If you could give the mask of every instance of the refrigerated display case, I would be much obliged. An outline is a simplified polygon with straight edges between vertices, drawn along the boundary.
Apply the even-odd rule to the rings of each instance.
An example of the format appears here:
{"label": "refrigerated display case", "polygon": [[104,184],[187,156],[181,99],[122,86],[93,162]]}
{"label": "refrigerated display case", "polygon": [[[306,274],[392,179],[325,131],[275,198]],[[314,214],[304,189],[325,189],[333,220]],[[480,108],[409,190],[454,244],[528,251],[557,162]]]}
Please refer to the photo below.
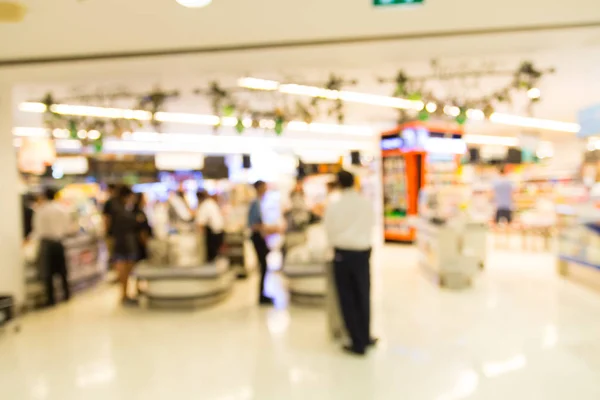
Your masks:
{"label": "refrigerated display case", "polygon": [[418,192],[423,184],[424,164],[423,166],[424,152],[410,152],[404,153],[396,152],[389,150],[383,156],[383,187],[384,209],[384,231],[385,239],[404,242],[412,242],[415,237],[415,232],[409,221],[408,217],[417,213],[417,204]]}
{"label": "refrigerated display case", "polygon": [[384,204],[384,238],[389,241],[412,243],[415,239],[416,235],[414,224],[418,211],[418,202],[419,192],[426,183],[432,181],[449,185],[453,185],[457,183],[458,170],[460,155],[466,151],[466,146],[462,140],[462,128],[457,126],[438,123],[410,122],[399,126],[393,130],[381,134],[382,168],[383,194]]}

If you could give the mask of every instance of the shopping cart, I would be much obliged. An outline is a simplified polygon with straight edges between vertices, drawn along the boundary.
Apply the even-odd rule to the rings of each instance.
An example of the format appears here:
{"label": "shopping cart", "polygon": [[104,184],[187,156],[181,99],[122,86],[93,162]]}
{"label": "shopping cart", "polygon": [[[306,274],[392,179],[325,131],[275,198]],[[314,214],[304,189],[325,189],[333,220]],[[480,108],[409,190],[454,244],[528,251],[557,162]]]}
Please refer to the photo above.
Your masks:
{"label": "shopping cart", "polygon": [[0,295],[0,332],[4,331],[11,327],[13,328],[15,332],[19,332],[20,328],[19,324],[15,323],[15,318],[16,316],[14,308],[14,301],[12,296],[4,295]]}

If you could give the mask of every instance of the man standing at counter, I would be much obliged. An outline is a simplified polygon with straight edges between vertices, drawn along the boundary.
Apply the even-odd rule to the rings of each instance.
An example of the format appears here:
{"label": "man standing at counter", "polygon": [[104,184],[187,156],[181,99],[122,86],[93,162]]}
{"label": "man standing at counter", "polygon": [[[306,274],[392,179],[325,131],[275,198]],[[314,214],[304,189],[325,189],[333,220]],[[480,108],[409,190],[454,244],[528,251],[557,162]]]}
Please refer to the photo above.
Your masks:
{"label": "man standing at counter", "polygon": [[210,263],[215,261],[223,244],[224,238],[224,218],[217,202],[204,190],[197,191],[198,204],[199,203],[195,219],[196,226],[200,231],[204,233],[206,250],[206,261]]}
{"label": "man standing at counter", "polygon": [[251,238],[257,257],[260,269],[259,298],[259,304],[264,305],[269,305],[273,304],[273,299],[264,294],[265,279],[268,268],[267,261],[267,257],[269,253],[269,249],[265,238],[269,235],[280,232],[277,227],[264,225],[261,208],[261,203],[267,191],[267,186],[265,182],[259,180],[253,184],[256,191],[257,197],[250,205],[248,217],[248,226],[251,231]]}
{"label": "man standing at counter", "polygon": [[40,244],[39,257],[40,269],[45,282],[47,297],[47,305],[52,307],[56,303],[53,280],[55,275],[59,275],[61,282],[64,295],[65,301],[69,300],[70,296],[70,290],[68,280],[68,274],[66,262],[65,249],[62,242],[68,234],[70,230],[71,220],[67,212],[57,200],[57,191],[48,187],[45,192],[41,203],[34,213],[32,235],[39,240]]}
{"label": "man standing at counter", "polygon": [[354,189],[355,182],[354,177],[349,171],[339,171],[338,176],[338,181],[341,191],[339,199],[327,207],[324,218],[324,223],[330,245],[334,248],[334,273],[340,305],[344,322],[352,343],[343,347],[345,351],[357,355],[364,355],[367,347],[375,344],[376,340],[370,337],[370,263],[372,240],[372,231],[374,224],[373,205]]}

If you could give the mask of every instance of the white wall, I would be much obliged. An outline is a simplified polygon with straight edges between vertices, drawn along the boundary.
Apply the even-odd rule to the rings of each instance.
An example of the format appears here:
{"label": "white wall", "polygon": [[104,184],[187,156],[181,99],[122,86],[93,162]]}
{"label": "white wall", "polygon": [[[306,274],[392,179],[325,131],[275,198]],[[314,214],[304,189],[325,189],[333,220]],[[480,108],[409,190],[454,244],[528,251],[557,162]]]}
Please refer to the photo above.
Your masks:
{"label": "white wall", "polygon": [[22,214],[20,202],[19,185],[16,156],[13,145],[12,128],[12,117],[13,113],[12,102],[12,92],[9,86],[0,86],[0,186],[2,190],[0,197],[0,294],[16,295],[16,301],[20,304],[24,301],[25,293],[25,285],[24,268],[22,252]]}

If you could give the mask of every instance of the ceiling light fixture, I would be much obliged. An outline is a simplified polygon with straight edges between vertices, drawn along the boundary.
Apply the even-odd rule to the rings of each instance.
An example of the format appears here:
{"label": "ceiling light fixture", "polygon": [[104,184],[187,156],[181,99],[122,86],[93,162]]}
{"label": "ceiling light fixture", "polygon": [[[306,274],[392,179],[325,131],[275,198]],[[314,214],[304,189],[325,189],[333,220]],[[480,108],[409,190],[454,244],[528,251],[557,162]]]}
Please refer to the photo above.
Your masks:
{"label": "ceiling light fixture", "polygon": [[276,91],[288,94],[335,100],[342,100],[347,102],[402,109],[410,109],[420,111],[424,106],[424,102],[417,100],[410,100],[399,98],[356,92],[331,90],[319,87],[295,84],[282,84],[276,81],[249,77],[238,79],[238,86],[253,90]]}
{"label": "ceiling light fixture", "polygon": [[539,99],[541,96],[541,92],[539,88],[534,88],[536,87],[529,89],[527,92],[527,94],[530,99]]}
{"label": "ceiling light fixture", "polygon": [[[85,106],[57,104],[52,106],[52,111],[62,115],[83,116],[116,119],[123,118],[144,121],[152,120],[152,115],[149,111]],[[312,123],[308,124],[300,121],[288,121],[287,128],[291,131],[299,131],[332,134],[343,134],[359,136],[373,136],[376,132],[372,127],[360,125],[347,125],[320,123]],[[237,117],[226,117],[220,118],[214,115],[195,114],[189,113],[157,112],[154,116],[156,121],[206,126],[215,126],[219,125],[233,127],[237,124]],[[20,103],[19,110],[27,112],[42,113],[46,112],[46,106],[41,103]],[[274,120],[260,120],[260,128],[270,129],[276,125]],[[253,125],[251,118],[244,118],[242,122],[247,129]]]}
{"label": "ceiling light fixture", "polygon": [[518,146],[519,142],[518,138],[514,137],[502,136],[478,135],[474,134],[467,134],[463,136],[464,141],[468,144],[479,145],[493,145],[511,147]]}
{"label": "ceiling light fixture", "polygon": [[494,123],[508,125],[549,130],[576,133],[580,130],[580,125],[576,123],[571,123],[559,121],[527,117],[499,113],[495,113],[490,116],[490,121]]}
{"label": "ceiling light fixture", "polygon": [[185,7],[190,8],[200,8],[205,7],[211,4],[213,0],[176,0],[179,4]]}
{"label": "ceiling light fixture", "polygon": [[433,102],[428,102],[425,107],[426,111],[430,113],[435,113],[433,112],[437,111],[437,104]]}
{"label": "ceiling light fixture", "polygon": [[[292,84],[281,84],[277,81],[248,77],[238,79],[238,85],[245,88],[257,90],[279,91],[283,93],[331,99],[335,100],[340,99],[348,102],[401,109],[410,109],[419,111],[424,108],[431,113],[436,111],[438,107],[435,103],[427,103],[388,96],[383,96],[357,92],[337,91],[311,86]],[[500,124],[574,133],[578,132],[580,128],[579,124],[559,121],[517,116],[508,114],[494,113],[490,118],[491,122]],[[485,116],[480,110],[471,109],[467,111],[469,119],[482,120]],[[444,111],[447,115],[455,117],[460,114],[460,109],[455,106],[445,106]],[[528,91],[529,98],[539,98],[542,92],[537,88],[533,88]]]}
{"label": "ceiling light fixture", "polygon": [[246,77],[238,79],[238,86],[250,89],[259,90],[271,91],[275,91],[279,89],[280,84],[276,81],[249,77]]}

